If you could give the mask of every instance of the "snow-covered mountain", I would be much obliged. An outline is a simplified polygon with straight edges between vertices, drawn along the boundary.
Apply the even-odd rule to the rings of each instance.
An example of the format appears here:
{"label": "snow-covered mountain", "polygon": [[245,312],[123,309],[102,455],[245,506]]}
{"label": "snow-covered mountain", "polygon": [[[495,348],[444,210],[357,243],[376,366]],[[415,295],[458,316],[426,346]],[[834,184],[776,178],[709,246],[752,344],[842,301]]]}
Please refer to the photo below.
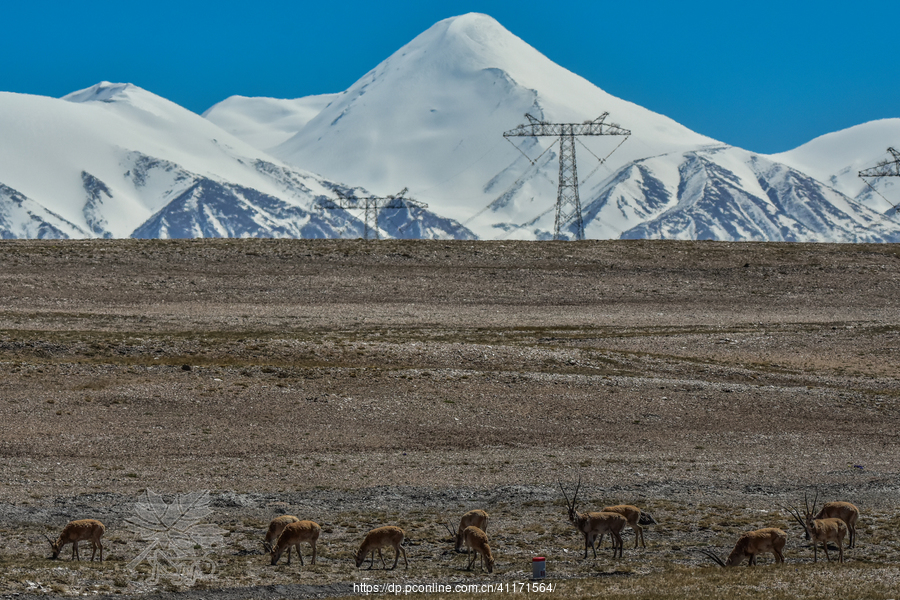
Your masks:
{"label": "snow-covered mountain", "polygon": [[900,202],[900,182],[895,178],[882,178],[869,181],[871,187],[858,176],[859,171],[872,167],[882,160],[891,159],[885,149],[900,146],[900,117],[869,122],[840,131],[821,136],[793,150],[770,157],[810,175],[848,196],[854,198],[877,212],[884,213]]}
{"label": "snow-covered mountain", "polygon": [[325,94],[296,99],[252,98],[240,96],[233,96],[211,107],[202,116],[239,138],[262,150],[268,150],[284,142],[293,136],[335,99],[339,94]]}
{"label": "snow-covered mountain", "polygon": [[[0,92],[0,237],[165,237],[359,237],[364,227],[355,211],[320,209],[322,201],[336,199],[335,188],[351,193],[348,187],[286,165],[190,111],[133,85],[102,83],[59,99]],[[417,228],[426,237],[473,237],[464,228],[428,211],[416,210]]]}
{"label": "snow-covered mountain", "polygon": [[[696,133],[668,118],[611,95],[549,60],[487,15],[469,14],[438,22],[341,93],[290,100],[232,97],[210,108],[202,117],[134,85],[102,83],[59,99],[0,92],[0,237],[185,237],[218,236],[359,237],[364,229],[361,211],[336,209],[337,192],[385,196],[409,187],[409,196],[429,205],[427,209],[408,203],[381,212],[378,223],[382,237],[550,239],[554,229],[559,147],[553,138],[503,138],[503,133],[525,122],[525,112],[549,123],[580,123],[608,112],[607,122],[629,129],[633,135],[580,138],[576,147],[585,233],[591,239],[628,238],[831,241],[900,241],[900,217],[883,214],[891,205],[856,177],[856,171],[874,165],[900,134],[900,118],[871,123],[823,137],[785,154],[765,156],[732,147]],[[875,186],[888,198],[900,194],[889,180]]]}
{"label": "snow-covered mountain", "polygon": [[[829,178],[838,171],[810,169],[804,152],[782,157],[760,155],[734,148],[698,134],[661,115],[612,96],[552,62],[486,15],[469,14],[441,21],[392,55],[344,92],[327,97],[328,104],[312,118],[304,101],[295,134],[278,146],[259,146],[283,161],[384,194],[408,187],[413,196],[428,203],[436,212],[461,221],[481,238],[547,239],[553,234],[557,189],[558,147],[552,138],[516,138],[517,150],[501,134],[524,122],[526,112],[547,122],[582,122],[609,111],[608,120],[632,131],[632,136],[603,163],[599,163],[622,139],[614,137],[579,138],[577,149],[585,232],[587,238],[651,237],[742,240],[900,241],[900,223],[878,214],[886,208],[861,196],[855,185],[838,186]],[[266,104],[229,101],[210,110],[207,116],[236,135],[256,144],[248,132],[228,123],[238,121],[234,112],[247,111],[243,123],[267,121]],[[862,162],[883,149],[881,142],[870,148],[862,141],[866,158],[852,158]],[[252,136],[273,128],[265,122]],[[265,134],[266,145],[278,138]],[[289,133],[279,125],[278,135]]]}

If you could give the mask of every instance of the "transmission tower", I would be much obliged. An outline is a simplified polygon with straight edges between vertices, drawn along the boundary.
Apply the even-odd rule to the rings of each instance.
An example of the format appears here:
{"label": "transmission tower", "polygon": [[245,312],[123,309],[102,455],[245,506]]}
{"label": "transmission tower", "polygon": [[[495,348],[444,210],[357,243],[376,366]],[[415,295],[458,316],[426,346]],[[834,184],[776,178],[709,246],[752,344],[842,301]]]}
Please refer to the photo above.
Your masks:
{"label": "transmission tower", "polygon": [[399,193],[385,197],[369,196],[362,198],[347,195],[338,189],[334,190],[338,196],[338,201],[326,200],[319,205],[323,208],[328,209],[340,208],[345,209],[364,209],[364,234],[363,239],[368,239],[371,231],[374,239],[380,239],[378,223],[379,211],[386,209],[394,209],[398,210],[411,207],[422,208],[428,208],[428,204],[404,196],[408,192],[408,188],[404,188]]}
{"label": "transmission tower", "polygon": [[[859,171],[858,176],[877,194],[890,204],[894,204],[883,196],[868,180],[869,178],[892,177],[900,177],[900,153],[892,147],[888,147],[887,151],[892,158],[883,160],[873,167]],[[892,207],[895,212],[900,211],[900,202]]]}
{"label": "transmission tower", "polygon": [[[579,124],[565,123],[557,123],[553,124],[542,121],[529,114],[524,115],[530,121],[504,133],[504,138],[517,137],[558,137],[560,146],[559,159],[559,174],[554,236],[554,240],[562,239],[561,232],[570,222],[575,221],[576,240],[584,240],[584,228],[579,195],[575,148],[575,140],[577,136],[596,136],[613,135],[626,136],[622,143],[631,135],[630,131],[611,123],[604,123],[609,112],[605,112],[596,119]],[[601,160],[602,164],[610,155]]]}

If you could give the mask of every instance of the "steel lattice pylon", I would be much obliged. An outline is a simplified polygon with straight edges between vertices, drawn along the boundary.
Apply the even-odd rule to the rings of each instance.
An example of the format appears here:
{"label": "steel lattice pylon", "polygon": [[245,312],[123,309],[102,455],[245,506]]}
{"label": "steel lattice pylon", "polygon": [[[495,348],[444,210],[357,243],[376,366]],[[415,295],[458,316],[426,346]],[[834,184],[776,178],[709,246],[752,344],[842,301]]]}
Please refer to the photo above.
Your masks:
{"label": "steel lattice pylon", "polygon": [[558,137],[560,145],[558,192],[554,230],[554,240],[562,239],[561,232],[569,223],[575,222],[576,240],[584,240],[584,231],[578,185],[575,145],[575,136],[590,136],[613,135],[630,136],[631,132],[614,124],[604,122],[609,113],[606,112],[596,119],[579,124],[565,123],[554,124],[541,121],[529,114],[525,115],[529,122],[503,134],[505,138],[514,137]]}
{"label": "steel lattice pylon", "polygon": [[[859,171],[858,176],[877,194],[890,204],[894,204],[883,196],[866,178],[895,177],[900,177],[900,153],[892,147],[888,147],[887,151],[892,158],[883,160],[873,167]],[[900,202],[892,207],[894,211],[900,210]]]}
{"label": "steel lattice pylon", "polygon": [[554,239],[560,239],[560,230],[574,220],[576,229],[576,239],[580,240],[584,239],[584,231],[579,193],[576,162],[575,157],[575,136],[564,127],[560,137],[560,142],[558,192],[554,231]]}
{"label": "steel lattice pylon", "polygon": [[370,231],[375,239],[380,239],[378,220],[379,211],[385,209],[400,209],[412,207],[421,208],[428,208],[427,204],[404,196],[409,188],[405,188],[396,194],[384,197],[370,196],[363,198],[358,198],[354,196],[349,196],[337,189],[333,190],[338,196],[338,201],[326,200],[320,204],[320,208],[331,209],[335,208],[348,209],[364,209],[363,221],[364,225],[364,232],[363,239],[369,239]]}
{"label": "steel lattice pylon", "polygon": [[859,171],[859,177],[863,178],[872,177],[872,178],[890,176],[900,176],[900,153],[892,147],[888,147],[887,152],[893,157],[890,159],[886,159],[880,162],[876,166]]}

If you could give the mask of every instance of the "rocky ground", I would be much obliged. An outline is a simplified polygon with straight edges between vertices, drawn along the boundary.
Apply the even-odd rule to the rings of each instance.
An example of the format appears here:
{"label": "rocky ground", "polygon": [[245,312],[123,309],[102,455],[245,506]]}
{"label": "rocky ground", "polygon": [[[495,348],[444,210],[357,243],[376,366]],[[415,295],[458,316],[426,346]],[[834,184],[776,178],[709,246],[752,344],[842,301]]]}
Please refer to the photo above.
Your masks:
{"label": "rocky ground", "polygon": [[[900,565],[900,545],[895,540],[900,448],[900,248],[890,245],[745,244],[632,241],[562,243],[291,240],[212,240],[204,241],[2,241],[0,251],[0,596],[107,594],[143,597],[252,598],[352,595],[360,582],[527,582],[532,555],[546,555],[552,579],[636,577],[705,564],[696,549],[711,547],[725,554],[742,531],[772,525],[789,531],[788,561],[810,563],[813,552],[781,506],[802,504],[804,496],[854,501],[862,510],[859,547],[846,553],[850,563]],[[628,533],[624,559],[582,559],[583,542],[567,522],[559,480],[571,495],[580,477],[579,506],[586,510],[623,502],[644,507],[660,524],[646,528],[647,549],[634,550]],[[260,545],[269,518],[286,513],[317,521],[323,528],[317,565],[269,565]],[[471,508],[485,508],[498,569],[490,576],[467,572],[443,525]],[[46,540],[75,518],[98,518],[106,524],[104,564],[49,560]],[[406,529],[410,569],[355,571],[352,557],[366,530],[393,523]],[[139,519],[141,504],[173,504],[192,503],[191,511],[157,513],[168,538]]]}

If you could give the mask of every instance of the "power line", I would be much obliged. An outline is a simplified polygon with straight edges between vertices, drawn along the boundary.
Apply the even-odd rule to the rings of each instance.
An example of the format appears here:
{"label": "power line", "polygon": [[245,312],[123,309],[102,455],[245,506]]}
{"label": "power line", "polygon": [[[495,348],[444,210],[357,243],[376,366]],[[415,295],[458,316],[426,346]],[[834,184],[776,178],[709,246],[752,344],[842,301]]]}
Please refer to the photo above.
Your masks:
{"label": "power line", "polygon": [[562,239],[561,231],[574,220],[576,240],[584,240],[584,229],[578,187],[579,185],[575,153],[575,141],[577,136],[623,135],[630,136],[632,132],[612,123],[604,123],[609,112],[605,112],[599,118],[579,124],[567,123],[548,123],[540,120],[529,114],[525,115],[529,122],[504,133],[504,137],[557,137],[560,145],[558,191],[554,235],[555,240]]}
{"label": "power line", "polygon": [[859,171],[858,176],[880,197],[893,206],[892,210],[900,210],[900,203],[895,204],[889,200],[874,187],[868,180],[870,178],[893,177],[900,177],[900,153],[892,147],[888,147],[887,152],[891,155],[891,159],[886,159],[880,162],[873,167]]}
{"label": "power line", "polygon": [[423,209],[428,208],[427,204],[404,196],[408,192],[408,188],[404,188],[399,193],[383,197],[371,196],[360,198],[346,194],[335,187],[334,192],[338,195],[338,200],[326,199],[321,201],[319,207],[326,209],[364,209],[364,232],[363,239],[369,239],[370,231],[374,239],[380,239],[380,232],[378,224],[379,212],[388,209],[400,210],[412,207]]}

